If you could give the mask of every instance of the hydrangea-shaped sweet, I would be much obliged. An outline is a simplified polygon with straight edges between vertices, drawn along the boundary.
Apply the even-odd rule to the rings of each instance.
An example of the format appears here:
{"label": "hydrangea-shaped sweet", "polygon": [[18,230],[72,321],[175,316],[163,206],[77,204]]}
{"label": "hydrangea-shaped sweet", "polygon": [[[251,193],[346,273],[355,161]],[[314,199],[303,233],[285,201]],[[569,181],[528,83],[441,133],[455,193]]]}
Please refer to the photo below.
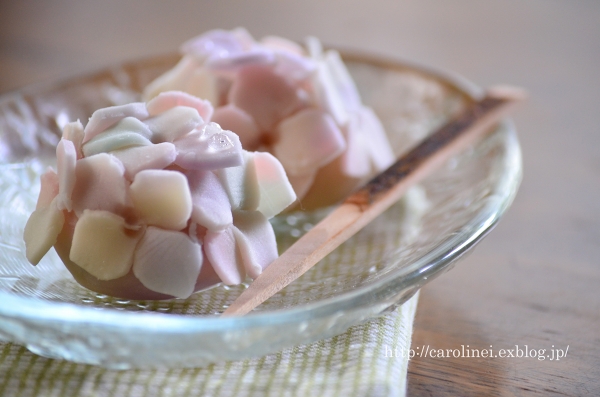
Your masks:
{"label": "hydrangea-shaped sweet", "polygon": [[222,282],[228,285],[241,283],[247,276],[255,279],[278,255],[275,234],[268,220],[295,201],[296,196],[280,162],[271,153],[243,151],[237,135],[212,122],[213,108],[209,102],[185,93],[173,91],[162,93],[146,103],[133,103],[96,110],[85,127],[78,121],[67,124],[57,148],[57,171],[50,169],[41,177],[41,189],[36,208],[25,226],[26,257],[36,265],[53,245],[79,284],[97,292],[130,299],[162,299],[188,296],[194,292]]}
{"label": "hydrangea-shaped sweet", "polygon": [[212,120],[224,128],[236,131],[245,149],[269,152],[280,160],[303,208],[310,209],[338,202],[367,179],[388,167],[394,160],[394,155],[379,119],[371,109],[363,105],[356,87],[337,51],[324,51],[316,38],[308,38],[306,48],[280,37],[266,37],[257,43],[246,30],[239,28],[231,31],[218,30],[210,31],[183,44],[181,48],[183,56],[179,63],[146,87],[143,95],[149,100],[165,90],[179,90],[208,99],[216,106]]}

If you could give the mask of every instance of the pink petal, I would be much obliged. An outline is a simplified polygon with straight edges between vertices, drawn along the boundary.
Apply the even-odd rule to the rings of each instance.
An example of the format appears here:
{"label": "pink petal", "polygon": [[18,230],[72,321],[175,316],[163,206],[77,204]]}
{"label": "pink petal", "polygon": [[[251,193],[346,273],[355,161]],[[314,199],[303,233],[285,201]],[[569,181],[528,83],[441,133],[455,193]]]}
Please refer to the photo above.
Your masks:
{"label": "pink petal", "polygon": [[221,30],[213,30],[191,39],[183,43],[180,48],[181,52],[192,55],[200,59],[204,59],[208,57],[224,57],[241,52],[251,47],[254,41],[250,35],[243,29],[239,28],[231,31]]}
{"label": "pink petal", "polygon": [[215,271],[212,265],[204,253],[202,267],[199,275],[197,278],[196,283],[194,287],[194,292],[199,291],[207,289],[221,283],[221,279]]}
{"label": "pink petal", "polygon": [[330,162],[346,148],[344,137],[332,118],[321,110],[311,108],[300,111],[282,121],[277,128],[279,139],[273,146],[274,155],[280,160],[287,172],[293,175],[302,175],[312,173],[318,168]]}
{"label": "pink petal", "polygon": [[213,116],[212,121],[220,125],[225,130],[229,130],[237,134],[240,140],[242,147],[247,150],[254,150],[260,144],[260,132],[252,117],[242,110],[232,104],[228,104],[228,105],[216,108]]}
{"label": "pink petal", "polygon": [[280,52],[290,53],[297,56],[305,57],[304,49],[300,45],[293,41],[277,36],[265,36],[259,42],[267,48]]}
{"label": "pink petal", "polygon": [[194,292],[196,281],[201,271],[203,259],[201,246],[191,241],[187,235],[181,232],[165,230],[151,226],[147,229],[134,254],[133,271],[135,275],[146,288],[156,292],[181,298],[187,298]]}
{"label": "pink petal", "polygon": [[234,226],[233,230],[236,240],[247,274],[252,278],[258,277],[266,267],[278,257],[278,252],[276,238],[273,228],[265,216],[261,213],[257,211],[236,211],[234,214]]}
{"label": "pink petal", "polygon": [[293,86],[283,77],[277,74],[270,66],[249,66],[240,71],[229,92],[229,101],[248,113],[262,130],[269,131],[281,120],[303,107],[307,106],[307,99],[302,95],[302,91]]}
{"label": "pink petal", "polygon": [[241,283],[245,277],[245,273],[243,269],[243,264],[236,247],[236,243],[233,231],[233,225],[224,230],[218,232],[208,231],[204,240],[204,252],[211,263],[215,271],[219,276],[223,283],[227,285],[236,285]]}
{"label": "pink petal", "polygon": [[68,211],[72,211],[72,201],[71,197],[75,184],[75,172],[77,159],[77,155],[75,147],[72,141],[62,138],[56,148],[57,160],[57,170],[59,185],[59,193],[57,202],[57,206],[59,210],[67,209]]}
{"label": "pink petal", "polygon": [[48,168],[46,172],[42,174],[40,179],[41,183],[40,193],[36,205],[36,209],[47,207],[52,201],[59,193],[59,182],[57,174],[52,168]]}
{"label": "pink petal", "polygon": [[97,110],[93,113],[84,130],[84,134],[83,143],[85,143],[99,133],[110,127],[126,117],[133,117],[142,120],[149,116],[145,103],[140,102],[104,108]]}
{"label": "pink petal", "polygon": [[59,210],[56,205],[56,199],[48,205],[37,209],[36,209],[29,218],[25,226],[23,238],[25,242],[26,250],[26,256],[29,262],[36,265],[57,241],[57,238],[63,227],[65,219],[63,211]]}
{"label": "pink petal", "polygon": [[213,107],[210,102],[181,91],[170,91],[161,93],[146,104],[147,109],[150,116],[155,116],[177,106],[184,106],[191,107],[197,110],[201,118],[206,122],[210,121],[213,113]]}
{"label": "pink petal", "polygon": [[78,121],[69,123],[64,126],[63,131],[62,138],[72,141],[75,147],[77,154],[77,158],[79,159],[83,157],[82,148],[82,144],[84,136],[84,131],[83,126],[79,120]]}
{"label": "pink petal", "polygon": [[251,66],[269,65],[275,62],[275,56],[272,51],[266,49],[254,48],[249,51],[228,55],[224,57],[213,57],[208,59],[205,64],[205,67],[210,71],[217,74],[226,76],[233,77],[243,68]]}
{"label": "pink petal", "polygon": [[110,211],[116,214],[122,214],[128,211],[132,204],[128,194],[128,184],[124,177],[124,168],[120,161],[113,156],[106,153],[102,153],[93,156],[87,157],[77,161],[75,172],[76,177],[75,184],[72,195],[73,203],[73,208],[79,217],[85,209]]}
{"label": "pink petal", "polygon": [[231,205],[227,195],[219,179],[213,172],[207,171],[195,171],[188,171],[186,174],[190,188],[192,200],[192,213],[191,217],[192,221],[201,225],[212,231],[217,231],[222,230],[232,223]]}

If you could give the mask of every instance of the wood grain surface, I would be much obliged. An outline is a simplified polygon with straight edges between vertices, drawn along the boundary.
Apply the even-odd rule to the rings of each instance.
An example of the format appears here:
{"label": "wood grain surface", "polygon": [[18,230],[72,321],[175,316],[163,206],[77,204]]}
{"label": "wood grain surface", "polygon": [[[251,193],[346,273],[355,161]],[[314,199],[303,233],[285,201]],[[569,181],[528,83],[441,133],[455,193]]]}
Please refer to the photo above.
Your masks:
{"label": "wood grain surface", "polygon": [[429,284],[421,291],[412,348],[429,345],[431,349],[454,349],[463,345],[478,348],[510,349],[517,345],[538,349],[569,348],[567,357],[557,361],[522,358],[448,358],[414,357],[409,364],[408,396],[484,396],[537,395],[600,396],[600,101],[600,1],[520,0],[441,0],[373,1],[345,0],[287,2],[263,0],[242,3],[231,0],[160,2],[116,1],[21,0],[0,2],[0,92],[34,83],[85,72],[125,60],[170,52],[186,39],[211,28],[247,27],[257,38],[272,33],[299,40],[308,34],[319,37],[326,43],[411,60],[456,72],[485,87],[500,81],[525,87],[531,98],[515,112],[514,119],[523,149],[524,179],[515,202],[497,228],[452,270]]}

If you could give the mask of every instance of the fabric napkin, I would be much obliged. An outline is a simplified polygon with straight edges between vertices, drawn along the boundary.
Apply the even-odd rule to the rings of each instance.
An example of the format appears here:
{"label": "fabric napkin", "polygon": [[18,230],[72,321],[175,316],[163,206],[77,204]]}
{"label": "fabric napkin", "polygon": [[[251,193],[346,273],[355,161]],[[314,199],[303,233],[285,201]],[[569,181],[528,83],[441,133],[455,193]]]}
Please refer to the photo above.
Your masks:
{"label": "fabric napkin", "polygon": [[35,355],[23,347],[9,343],[0,343],[0,397],[45,396],[67,397],[76,396],[117,397],[250,396],[405,396],[408,358],[394,352],[408,351],[410,347],[413,324],[418,298],[418,294],[404,304],[387,314],[351,328],[344,334],[314,343],[291,348],[259,358],[219,363],[200,368],[141,370],[131,370],[121,371],[45,358]]}

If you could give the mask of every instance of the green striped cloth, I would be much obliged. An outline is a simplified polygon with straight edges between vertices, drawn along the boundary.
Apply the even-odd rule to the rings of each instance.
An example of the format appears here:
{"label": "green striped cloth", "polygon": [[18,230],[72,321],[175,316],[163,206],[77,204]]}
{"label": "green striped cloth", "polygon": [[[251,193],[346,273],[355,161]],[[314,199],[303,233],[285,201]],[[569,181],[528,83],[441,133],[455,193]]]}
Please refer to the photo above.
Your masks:
{"label": "green striped cloth", "polygon": [[120,371],[40,357],[31,353],[23,347],[7,343],[0,343],[0,397],[31,396],[65,397],[74,396],[114,397],[137,396],[143,397],[186,396],[405,396],[408,359],[390,353],[395,349],[399,352],[410,347],[413,323],[418,297],[416,296],[394,311],[371,321],[353,327],[344,334],[314,343],[287,349],[275,354],[249,360],[224,362],[201,368]]}

